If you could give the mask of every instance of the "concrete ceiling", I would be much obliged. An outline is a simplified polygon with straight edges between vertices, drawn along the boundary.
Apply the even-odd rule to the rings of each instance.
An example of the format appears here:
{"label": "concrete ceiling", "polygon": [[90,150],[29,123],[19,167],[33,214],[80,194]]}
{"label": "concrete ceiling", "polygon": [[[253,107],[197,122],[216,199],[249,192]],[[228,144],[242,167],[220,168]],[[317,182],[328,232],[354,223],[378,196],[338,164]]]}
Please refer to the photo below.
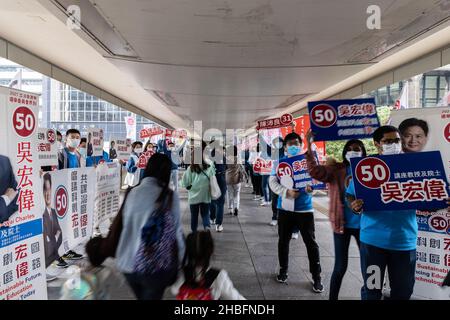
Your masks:
{"label": "concrete ceiling", "polygon": [[[64,8],[73,3],[81,7],[81,23],[85,29],[77,35],[103,56],[103,67],[106,63],[142,89],[138,95],[144,99],[144,91],[152,106],[138,104],[159,117],[167,113],[165,121],[174,126],[179,126],[180,118],[185,126],[195,120],[203,120],[203,128],[247,128],[254,125],[256,120],[281,112],[308,95],[316,94],[376,64],[392,54],[411,45],[417,37],[431,29],[439,30],[439,23],[449,18],[450,4],[448,0],[243,0],[238,1],[212,0],[126,0],[68,0],[48,1],[40,0],[46,9],[57,16],[57,7]],[[374,4],[381,7],[382,26],[381,30],[367,30],[367,7]],[[21,2],[9,0],[0,0],[0,2]],[[10,33],[3,30],[0,35]]]}

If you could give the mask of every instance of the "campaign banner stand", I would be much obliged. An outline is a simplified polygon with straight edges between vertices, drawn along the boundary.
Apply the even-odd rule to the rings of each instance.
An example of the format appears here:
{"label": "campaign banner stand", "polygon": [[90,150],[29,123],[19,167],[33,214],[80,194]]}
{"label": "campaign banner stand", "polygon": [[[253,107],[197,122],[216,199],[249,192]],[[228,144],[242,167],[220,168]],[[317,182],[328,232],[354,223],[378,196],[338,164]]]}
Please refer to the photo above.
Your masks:
{"label": "campaign banner stand", "polygon": [[[419,228],[417,246],[416,281],[414,291],[415,296],[428,299],[436,299],[449,300],[449,295],[441,286],[446,275],[450,270],[450,217],[446,209],[434,211],[427,210],[417,211],[417,219]],[[419,108],[399,110],[392,111],[391,118],[391,124],[397,127],[404,121],[408,119],[415,118],[423,120],[427,123],[429,130],[428,136],[421,147],[421,151],[427,151],[440,150],[448,180],[450,180],[450,107],[437,107],[435,108]]]}
{"label": "campaign banner stand", "polygon": [[94,226],[96,227],[113,217],[119,210],[120,192],[120,172],[121,168],[118,163],[102,163],[96,167],[96,175],[97,179],[96,184],[95,210],[94,219]]}
{"label": "campaign banner stand", "polygon": [[[39,95],[8,88],[0,87],[0,138],[3,143],[0,144],[0,159],[2,171],[0,173],[0,196],[5,195],[10,188],[17,190],[17,195],[7,204],[4,198],[0,199],[1,216],[6,219],[0,225],[0,300],[47,300],[47,292],[44,247],[42,231],[43,196],[39,173],[40,166],[37,149],[37,138]],[[12,164],[12,170],[8,165]]]}

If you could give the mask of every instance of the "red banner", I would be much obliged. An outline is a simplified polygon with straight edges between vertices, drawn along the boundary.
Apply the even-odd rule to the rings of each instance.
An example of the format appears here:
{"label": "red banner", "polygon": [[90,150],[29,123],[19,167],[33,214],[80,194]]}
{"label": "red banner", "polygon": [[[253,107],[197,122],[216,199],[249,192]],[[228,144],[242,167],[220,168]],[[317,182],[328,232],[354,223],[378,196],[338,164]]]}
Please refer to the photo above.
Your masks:
{"label": "red banner", "polygon": [[145,128],[141,130],[139,135],[140,139],[144,139],[147,138],[164,133],[164,131],[162,128],[158,127],[154,127],[152,128]]}
{"label": "red banner", "polygon": [[291,124],[293,120],[293,118],[291,114],[285,114],[278,118],[277,118],[262,120],[258,121],[256,129],[258,130],[265,129],[272,129],[279,128],[287,126]]}

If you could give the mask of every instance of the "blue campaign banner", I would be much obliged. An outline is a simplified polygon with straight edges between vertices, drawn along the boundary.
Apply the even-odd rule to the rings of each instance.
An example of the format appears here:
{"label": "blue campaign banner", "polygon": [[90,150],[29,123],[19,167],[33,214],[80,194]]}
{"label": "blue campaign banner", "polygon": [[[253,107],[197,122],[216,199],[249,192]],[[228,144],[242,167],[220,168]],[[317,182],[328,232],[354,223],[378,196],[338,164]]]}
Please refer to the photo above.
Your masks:
{"label": "blue campaign banner", "polygon": [[279,179],[281,184],[285,186],[293,189],[302,190],[308,185],[312,186],[315,189],[321,189],[325,188],[325,184],[318,181],[312,179],[308,172],[307,167],[307,163],[305,155],[299,155],[297,156],[288,158],[288,157],[282,159],[274,165],[275,174]]}
{"label": "blue campaign banner", "polygon": [[376,110],[375,98],[367,98],[365,99],[335,100],[308,102],[308,108],[310,116],[311,129],[315,134],[315,141],[328,141],[358,139],[371,138],[373,133],[380,125]]}
{"label": "blue campaign banner", "polygon": [[444,168],[440,151],[431,152],[406,153],[397,155],[379,156],[371,156],[364,158],[357,158],[351,159],[351,165],[355,190],[356,198],[364,200],[364,210],[369,211],[396,210],[404,210],[408,209],[427,210],[447,208],[446,200],[449,196],[449,187]]}
{"label": "blue campaign banner", "polygon": [[36,219],[24,223],[9,227],[4,227],[0,228],[0,249],[5,247],[13,244],[39,235],[43,233],[42,219]]}

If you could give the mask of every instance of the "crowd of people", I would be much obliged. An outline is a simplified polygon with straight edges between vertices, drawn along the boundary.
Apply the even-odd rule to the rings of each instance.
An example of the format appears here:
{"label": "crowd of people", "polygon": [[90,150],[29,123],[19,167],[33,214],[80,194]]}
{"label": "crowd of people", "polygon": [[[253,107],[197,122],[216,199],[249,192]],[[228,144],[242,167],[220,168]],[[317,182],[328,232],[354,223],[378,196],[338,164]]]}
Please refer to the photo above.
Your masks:
{"label": "crowd of people", "polygon": [[[130,187],[107,237],[103,239],[98,233],[88,244],[87,254],[94,265],[100,265],[108,255],[116,258],[117,268],[124,274],[137,299],[161,299],[167,287],[179,299],[245,299],[234,286],[226,271],[210,266],[215,243],[210,231],[214,225],[216,232],[224,232],[224,205],[228,205],[228,214],[238,217],[240,208],[240,193],[243,186],[252,188],[253,199],[272,209],[271,226],[278,226],[278,254],[279,270],[275,280],[283,284],[288,281],[290,241],[301,236],[306,247],[312,281],[312,291],[319,293],[324,291],[321,274],[320,249],[316,240],[313,201],[313,184],[297,190],[281,182],[273,168],[271,173],[254,171],[254,165],[258,158],[272,160],[274,169],[281,160],[301,155],[306,142],[307,170],[312,178],[327,184],[329,203],[328,213],[333,233],[335,263],[330,282],[329,300],[336,300],[348,265],[350,241],[354,238],[360,251],[361,270],[364,283],[361,292],[361,299],[382,299],[382,287],[367,286],[368,267],[379,266],[383,280],[387,269],[391,299],[408,299],[412,296],[415,279],[416,243],[418,230],[415,210],[371,212],[364,209],[364,199],[356,198],[350,165],[351,158],[368,156],[362,140],[348,140],[342,149],[342,161],[334,160],[320,163],[313,149],[314,133],[309,131],[304,139],[295,132],[288,133],[283,139],[279,137],[268,143],[263,139],[240,154],[235,146],[216,148],[211,152],[209,143],[203,141],[198,147],[184,142],[176,145],[163,139],[156,143],[135,141],[132,145],[130,160],[121,163],[127,171],[126,182]],[[420,152],[425,144],[429,129],[425,121],[409,118],[398,127],[382,126],[373,133],[373,142],[379,155],[391,155],[406,152]],[[66,132],[66,141],[62,143],[62,135],[58,131],[59,155],[59,169],[95,166],[102,160],[111,161],[115,154],[112,143],[110,152],[100,157],[89,156],[79,130],[71,129]],[[191,233],[185,238],[182,228],[178,187],[187,189]],[[52,253],[58,267],[67,267],[67,260],[81,259],[82,255],[71,250],[61,257]],[[91,243],[94,239],[111,243],[112,250],[104,250],[102,259],[97,258],[101,245],[95,246]],[[138,167],[139,158],[146,151],[153,151],[144,170]],[[187,155],[191,161],[178,181],[179,170]],[[203,228],[198,231],[199,213]],[[116,239],[110,239],[114,227]],[[46,172],[53,168],[41,168]]]}

